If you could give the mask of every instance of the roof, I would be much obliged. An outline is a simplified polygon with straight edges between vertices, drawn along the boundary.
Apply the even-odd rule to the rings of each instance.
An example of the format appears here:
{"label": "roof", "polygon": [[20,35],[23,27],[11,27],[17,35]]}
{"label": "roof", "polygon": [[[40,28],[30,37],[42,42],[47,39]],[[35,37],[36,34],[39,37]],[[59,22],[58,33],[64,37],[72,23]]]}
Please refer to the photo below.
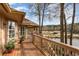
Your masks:
{"label": "roof", "polygon": [[0,7],[1,5],[3,9],[5,9],[6,12],[11,12],[9,5],[6,3],[0,3]]}
{"label": "roof", "polygon": [[2,15],[8,19],[5,20],[9,19],[7,20],[15,21],[19,23],[21,23],[23,21],[25,14],[25,12],[18,11],[12,8],[11,9],[7,3],[0,3],[0,15]]}
{"label": "roof", "polygon": [[0,3],[0,15],[4,15],[4,17],[7,17],[6,14],[11,12],[10,8],[9,8],[8,4],[4,3]]}
{"label": "roof", "polygon": [[21,14],[25,14],[25,12],[14,10],[16,9],[10,8],[12,12],[13,12]]}
{"label": "roof", "polygon": [[25,12],[18,11],[12,8],[11,9],[11,13],[9,13],[9,16],[11,16],[15,22],[16,21],[19,23],[23,21],[25,14]]}
{"label": "roof", "polygon": [[[27,19],[26,19],[24,17],[25,16],[25,12],[22,12],[22,11],[18,11],[12,8],[10,8],[9,4],[6,3],[0,3],[0,13],[1,13],[1,15],[5,16],[6,18],[8,18],[8,20],[10,20],[10,21],[15,21],[18,22],[20,24],[24,25],[24,26],[28,26],[28,27],[37,27],[39,25]],[[6,19],[7,20],[7,19]],[[22,23],[21,23],[22,22]]]}
{"label": "roof", "polygon": [[27,19],[24,19],[22,23],[22,25],[29,27],[38,27],[38,24],[35,23]]}

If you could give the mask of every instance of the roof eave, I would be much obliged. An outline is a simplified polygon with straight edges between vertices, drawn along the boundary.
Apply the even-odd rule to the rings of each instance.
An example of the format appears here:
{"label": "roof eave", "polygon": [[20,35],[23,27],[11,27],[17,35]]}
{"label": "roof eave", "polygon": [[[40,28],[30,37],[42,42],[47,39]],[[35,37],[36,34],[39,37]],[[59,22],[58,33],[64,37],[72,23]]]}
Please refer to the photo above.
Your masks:
{"label": "roof eave", "polygon": [[1,3],[1,4],[6,11],[7,12],[11,12],[11,10],[8,4],[9,3]]}

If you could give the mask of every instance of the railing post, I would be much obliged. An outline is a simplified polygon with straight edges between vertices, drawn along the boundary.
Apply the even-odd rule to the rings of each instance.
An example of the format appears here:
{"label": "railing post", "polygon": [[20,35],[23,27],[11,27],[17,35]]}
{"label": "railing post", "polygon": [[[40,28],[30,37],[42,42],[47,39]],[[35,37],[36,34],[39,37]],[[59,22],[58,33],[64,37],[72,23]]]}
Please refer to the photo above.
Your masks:
{"label": "railing post", "polygon": [[34,36],[32,32],[32,42],[34,45]]}
{"label": "railing post", "polygon": [[[42,40],[44,39],[40,38],[41,40],[41,50],[42,48],[42,43],[43,45]],[[42,37],[43,37],[42,33],[41,36]]]}
{"label": "railing post", "polygon": [[41,50],[42,48],[42,38],[40,38],[41,40]]}

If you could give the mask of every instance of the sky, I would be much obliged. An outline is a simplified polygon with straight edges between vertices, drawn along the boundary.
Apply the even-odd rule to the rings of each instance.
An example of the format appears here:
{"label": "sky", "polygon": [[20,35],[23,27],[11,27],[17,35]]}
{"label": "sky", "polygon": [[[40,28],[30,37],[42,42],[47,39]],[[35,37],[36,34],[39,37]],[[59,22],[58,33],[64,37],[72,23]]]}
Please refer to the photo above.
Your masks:
{"label": "sky", "polygon": [[[22,11],[26,13],[25,18],[26,18],[38,24],[39,23],[37,18],[34,16],[30,14],[29,7],[30,3],[9,3],[10,7],[15,9],[19,11]],[[44,25],[56,25],[60,24],[60,20],[58,19],[54,19],[50,21],[46,20],[44,21]],[[79,23],[79,4],[76,4],[76,12],[75,23]],[[72,18],[69,18],[67,21],[68,25],[69,24],[72,22]],[[73,11],[73,9],[70,10]],[[69,6],[69,8],[70,8],[70,7]],[[67,14],[67,16],[68,16],[68,15]]]}

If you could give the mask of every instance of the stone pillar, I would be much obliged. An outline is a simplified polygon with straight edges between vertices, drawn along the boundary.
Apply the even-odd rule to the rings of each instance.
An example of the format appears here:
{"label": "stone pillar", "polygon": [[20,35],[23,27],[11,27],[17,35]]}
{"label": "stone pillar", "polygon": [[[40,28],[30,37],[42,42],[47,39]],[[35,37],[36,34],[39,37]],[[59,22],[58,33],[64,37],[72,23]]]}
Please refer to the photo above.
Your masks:
{"label": "stone pillar", "polygon": [[15,39],[16,41],[19,40],[19,28],[18,23],[15,22]]}

